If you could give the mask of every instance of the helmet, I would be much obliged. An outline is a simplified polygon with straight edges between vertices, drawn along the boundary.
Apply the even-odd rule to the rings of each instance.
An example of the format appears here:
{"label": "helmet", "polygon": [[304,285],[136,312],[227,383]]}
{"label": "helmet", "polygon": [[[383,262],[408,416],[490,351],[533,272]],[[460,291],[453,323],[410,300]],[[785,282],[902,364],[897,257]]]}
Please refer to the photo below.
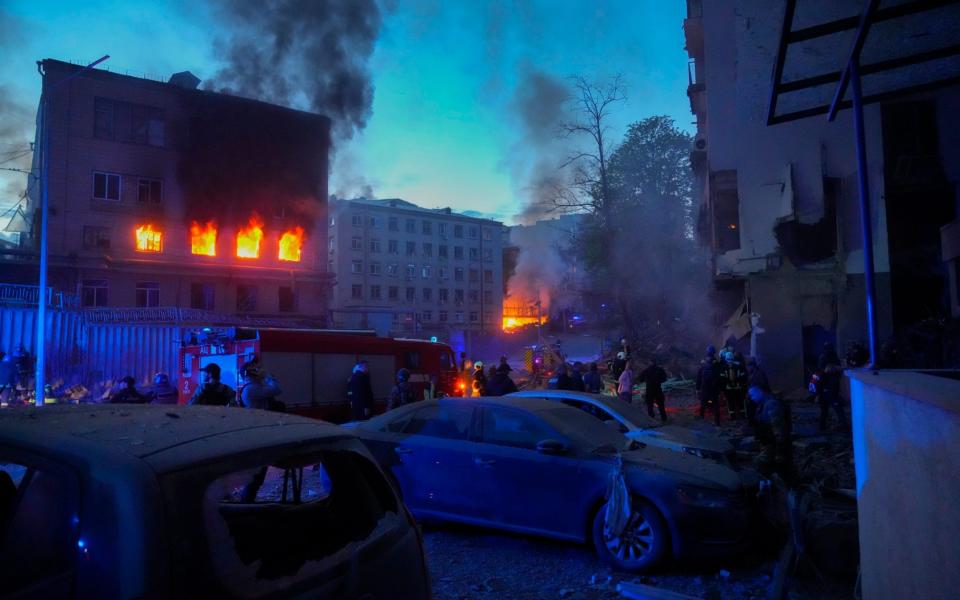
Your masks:
{"label": "helmet", "polygon": [[474,364],[475,369],[479,369],[477,370],[483,369],[484,365],[482,361],[476,361]]}
{"label": "helmet", "polygon": [[156,373],[154,377],[154,385],[169,385],[169,376],[165,373]]}
{"label": "helmet", "polygon": [[251,361],[244,364],[240,369],[241,376],[254,379],[260,379],[263,375],[263,371],[259,364],[255,361]]}
{"label": "helmet", "polygon": [[755,402],[759,402],[763,398],[764,394],[763,390],[757,386],[751,386],[748,390],[748,395],[751,400]]}
{"label": "helmet", "polygon": [[706,350],[706,354],[709,356],[712,356],[716,354],[716,349],[713,345],[709,345]]}
{"label": "helmet", "polygon": [[626,359],[626,353],[622,351],[617,353],[617,359],[624,360]]}
{"label": "helmet", "polygon": [[410,377],[410,373],[408,369],[402,367],[397,373],[396,378],[398,383],[408,381]]}

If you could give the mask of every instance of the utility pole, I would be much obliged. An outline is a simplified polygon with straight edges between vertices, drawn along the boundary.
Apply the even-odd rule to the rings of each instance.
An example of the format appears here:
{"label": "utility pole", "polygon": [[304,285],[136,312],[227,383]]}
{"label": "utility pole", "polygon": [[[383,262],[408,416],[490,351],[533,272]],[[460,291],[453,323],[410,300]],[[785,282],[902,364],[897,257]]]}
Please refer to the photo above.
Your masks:
{"label": "utility pole", "polygon": [[[49,105],[52,94],[64,84],[110,58],[108,54],[45,89],[41,93],[40,111],[41,133],[41,216],[38,308],[36,330],[35,397],[35,404],[43,407],[45,396],[45,324],[47,297],[48,249],[49,183],[49,162],[50,126]],[[38,61],[38,71],[43,77],[42,61]]]}

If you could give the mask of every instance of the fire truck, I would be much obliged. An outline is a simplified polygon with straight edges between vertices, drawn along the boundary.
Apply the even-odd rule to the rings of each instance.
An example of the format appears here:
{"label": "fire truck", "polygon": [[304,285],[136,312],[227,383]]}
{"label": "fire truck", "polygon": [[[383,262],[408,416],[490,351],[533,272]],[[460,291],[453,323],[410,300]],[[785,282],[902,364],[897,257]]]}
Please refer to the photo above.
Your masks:
{"label": "fire truck", "polygon": [[200,369],[214,362],[221,368],[221,382],[239,390],[239,368],[248,361],[259,360],[264,370],[275,377],[283,391],[280,398],[286,405],[288,412],[337,423],[349,420],[350,410],[347,400],[346,387],[354,365],[360,360],[367,360],[375,401],[374,413],[383,412],[398,369],[405,368],[411,372],[410,382],[418,397],[462,395],[463,391],[452,348],[447,344],[421,340],[377,337],[373,331],[316,330],[306,329],[247,329],[235,328],[218,330],[207,328],[191,334],[180,350],[178,385],[181,403],[186,403],[200,384]]}

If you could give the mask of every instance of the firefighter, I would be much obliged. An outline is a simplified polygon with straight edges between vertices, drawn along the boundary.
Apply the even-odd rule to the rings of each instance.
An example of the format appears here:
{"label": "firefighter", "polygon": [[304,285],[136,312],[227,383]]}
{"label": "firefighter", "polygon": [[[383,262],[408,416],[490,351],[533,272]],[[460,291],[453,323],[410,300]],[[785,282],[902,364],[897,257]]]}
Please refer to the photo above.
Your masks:
{"label": "firefighter", "polygon": [[476,361],[474,364],[474,371],[472,379],[472,387],[474,394],[479,397],[485,395],[487,381],[487,377],[483,370],[484,366],[482,361]]}
{"label": "firefighter", "polygon": [[792,481],[793,471],[790,415],[789,406],[771,393],[755,386],[749,388],[748,393],[751,401],[756,405],[757,439],[761,447],[761,451],[757,458],[757,467],[760,474],[768,478],[776,472],[789,485]]}
{"label": "firefighter", "polygon": [[401,368],[397,373],[396,378],[396,383],[389,396],[387,409],[390,410],[413,402],[416,400],[414,392],[409,383],[410,374],[409,370],[405,368]]}
{"label": "firefighter", "polygon": [[216,363],[209,363],[200,369],[201,373],[201,383],[189,401],[188,405],[236,406],[236,392],[230,387],[220,382],[221,369]]}
{"label": "firefighter", "polygon": [[135,386],[135,379],[131,376],[127,375],[119,380],[125,386],[120,390],[110,396],[109,403],[128,403],[143,404],[147,402],[147,397],[140,393]]}
{"label": "firefighter", "polygon": [[154,384],[147,396],[148,401],[152,404],[178,404],[178,391],[176,387],[171,384],[167,373],[156,373],[154,377]]}
{"label": "firefighter", "polygon": [[721,373],[723,390],[731,420],[742,416],[746,417],[745,400],[748,377],[743,360],[743,357],[729,347],[722,353]]}
{"label": "firefighter", "polygon": [[283,392],[274,377],[264,372],[257,361],[250,361],[242,366],[240,372],[243,384],[239,394],[242,406],[248,408],[270,410],[278,412],[284,412],[286,408],[284,403],[277,398]]}
{"label": "firefighter", "polygon": [[347,394],[351,409],[351,417],[353,421],[358,421],[368,419],[372,415],[373,405],[373,394],[369,370],[369,366],[367,361],[361,360],[354,367],[347,388]]}
{"label": "firefighter", "polygon": [[711,345],[707,349],[705,358],[701,361],[697,376],[696,385],[700,403],[699,415],[701,419],[705,418],[706,409],[708,404],[712,404],[714,415],[715,425],[720,425],[719,394],[721,386],[720,381],[719,363],[716,358],[716,348]]}

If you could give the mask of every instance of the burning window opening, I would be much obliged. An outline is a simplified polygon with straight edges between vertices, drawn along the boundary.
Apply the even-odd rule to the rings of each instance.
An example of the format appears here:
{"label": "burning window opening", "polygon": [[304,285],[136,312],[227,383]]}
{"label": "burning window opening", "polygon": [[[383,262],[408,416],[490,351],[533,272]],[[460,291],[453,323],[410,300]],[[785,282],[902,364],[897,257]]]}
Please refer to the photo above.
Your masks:
{"label": "burning window opening", "polygon": [[279,260],[284,261],[301,262],[302,248],[304,236],[304,231],[302,227],[297,226],[290,231],[283,233],[279,241]]}
{"label": "burning window opening", "polygon": [[139,227],[135,230],[136,242],[136,251],[141,252],[154,252],[158,253],[162,251],[162,232],[158,230],[154,230],[152,224],[147,224]]}
{"label": "burning window opening", "polygon": [[202,228],[198,222],[193,221],[190,228],[191,240],[191,253],[195,255],[216,256],[216,244],[217,230],[214,221],[209,221]]}
{"label": "burning window opening", "polygon": [[525,327],[533,325],[544,324],[548,322],[546,311],[541,308],[538,315],[538,309],[534,303],[524,303],[514,305],[507,305],[503,307],[502,329],[505,333],[509,333],[517,331]]}
{"label": "burning window opening", "polygon": [[255,259],[260,257],[260,246],[263,236],[263,222],[256,213],[250,219],[247,227],[239,230],[237,234],[237,249],[236,254],[238,258],[250,258]]}

